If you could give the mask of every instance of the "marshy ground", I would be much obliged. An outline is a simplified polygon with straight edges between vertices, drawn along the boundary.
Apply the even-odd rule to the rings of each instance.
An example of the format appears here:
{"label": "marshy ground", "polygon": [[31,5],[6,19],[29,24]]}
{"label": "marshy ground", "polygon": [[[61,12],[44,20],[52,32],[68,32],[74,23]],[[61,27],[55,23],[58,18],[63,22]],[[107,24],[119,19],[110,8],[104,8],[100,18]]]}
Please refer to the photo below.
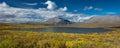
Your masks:
{"label": "marshy ground", "polygon": [[[8,24],[0,23],[0,48],[120,48],[120,29],[119,27],[118,29],[119,25],[99,25],[101,24],[97,25],[93,24],[94,25],[90,24],[83,24],[74,26],[72,25],[68,26],[70,25],[62,26],[63,27],[75,27],[79,28],[80,27],[87,28],[85,27],[90,28],[105,28],[115,30],[111,32],[99,33],[91,33],[85,34],[69,33],[63,33],[47,32],[35,32],[29,31],[19,32],[10,30],[10,29],[14,29],[19,28],[17,29],[33,28],[41,28],[54,27],[58,27],[56,26],[47,25],[37,24]],[[61,27],[60,25],[59,27]]]}

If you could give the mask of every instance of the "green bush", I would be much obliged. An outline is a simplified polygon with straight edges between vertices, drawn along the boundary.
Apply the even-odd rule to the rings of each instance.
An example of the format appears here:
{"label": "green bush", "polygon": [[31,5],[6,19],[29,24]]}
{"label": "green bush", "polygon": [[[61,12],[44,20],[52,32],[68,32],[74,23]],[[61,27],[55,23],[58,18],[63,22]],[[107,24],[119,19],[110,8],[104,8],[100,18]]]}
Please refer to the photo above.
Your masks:
{"label": "green bush", "polygon": [[3,40],[5,41],[0,42],[0,48],[16,48],[17,47],[17,43],[11,40]]}

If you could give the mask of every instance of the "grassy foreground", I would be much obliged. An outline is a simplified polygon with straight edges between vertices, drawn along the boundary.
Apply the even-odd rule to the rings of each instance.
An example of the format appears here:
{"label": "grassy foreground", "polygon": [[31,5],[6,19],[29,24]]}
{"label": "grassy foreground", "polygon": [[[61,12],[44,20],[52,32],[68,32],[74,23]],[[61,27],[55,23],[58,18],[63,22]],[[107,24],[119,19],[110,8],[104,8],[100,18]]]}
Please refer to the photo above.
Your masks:
{"label": "grassy foreground", "polygon": [[44,32],[38,32],[40,33],[36,32],[17,32],[9,30],[5,30],[7,29],[14,28],[38,28],[43,27],[41,28],[47,27],[49,26],[39,25],[34,26],[30,25],[11,25],[7,24],[9,25],[2,24],[4,25],[0,25],[0,48],[120,48],[120,28],[110,28],[116,30],[114,31],[105,33],[97,34],[99,33],[85,34],[80,34],[66,33],[62,33],[46,32],[48,33]]}

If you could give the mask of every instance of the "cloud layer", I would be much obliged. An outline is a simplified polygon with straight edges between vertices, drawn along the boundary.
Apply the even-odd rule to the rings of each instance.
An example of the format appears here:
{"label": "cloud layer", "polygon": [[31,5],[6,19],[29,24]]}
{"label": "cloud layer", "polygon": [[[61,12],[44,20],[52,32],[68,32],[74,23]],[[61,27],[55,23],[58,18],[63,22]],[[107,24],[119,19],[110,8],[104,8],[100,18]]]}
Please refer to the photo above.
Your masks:
{"label": "cloud layer", "polygon": [[33,6],[37,5],[39,3],[21,3],[23,4]]}
{"label": "cloud layer", "polygon": [[53,10],[58,6],[53,2],[48,0],[48,1],[44,3],[48,5],[47,8],[47,9],[52,10]]}
{"label": "cloud layer", "polygon": [[92,6],[85,6],[84,8],[85,12],[86,10],[90,10],[101,11],[104,9],[100,8],[96,8]]}
{"label": "cloud layer", "polygon": [[47,7],[47,8],[32,9],[17,8],[12,7],[8,6],[5,2],[1,4],[0,5],[0,22],[13,23],[19,23],[34,22],[43,22],[51,18],[57,17],[61,17],[65,19],[69,20],[73,22],[81,22],[88,19],[92,17],[93,16],[89,16],[81,14],[76,14],[65,12],[66,11],[69,9],[67,7],[56,9],[57,5],[53,2],[52,1],[48,1],[44,3],[49,5]]}

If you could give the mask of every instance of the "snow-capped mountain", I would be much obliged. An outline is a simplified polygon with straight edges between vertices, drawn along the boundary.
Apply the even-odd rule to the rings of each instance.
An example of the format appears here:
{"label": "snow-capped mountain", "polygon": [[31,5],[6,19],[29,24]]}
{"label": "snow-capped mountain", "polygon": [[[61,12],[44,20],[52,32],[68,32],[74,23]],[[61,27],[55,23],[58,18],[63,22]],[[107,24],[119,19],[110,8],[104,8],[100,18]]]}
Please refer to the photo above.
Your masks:
{"label": "snow-capped mountain", "polygon": [[32,22],[36,22],[41,23],[39,22],[44,22],[52,18],[59,17],[57,18],[62,18],[68,20],[72,22],[84,22],[82,21],[87,20],[91,18],[93,16],[89,16],[82,14],[77,14],[65,12],[67,9],[67,8],[66,6],[64,11],[64,8],[56,9],[52,10],[54,9],[51,10],[46,8],[32,9],[17,8],[8,6],[8,5],[4,2],[0,4],[0,22],[11,23],[21,23]]}

